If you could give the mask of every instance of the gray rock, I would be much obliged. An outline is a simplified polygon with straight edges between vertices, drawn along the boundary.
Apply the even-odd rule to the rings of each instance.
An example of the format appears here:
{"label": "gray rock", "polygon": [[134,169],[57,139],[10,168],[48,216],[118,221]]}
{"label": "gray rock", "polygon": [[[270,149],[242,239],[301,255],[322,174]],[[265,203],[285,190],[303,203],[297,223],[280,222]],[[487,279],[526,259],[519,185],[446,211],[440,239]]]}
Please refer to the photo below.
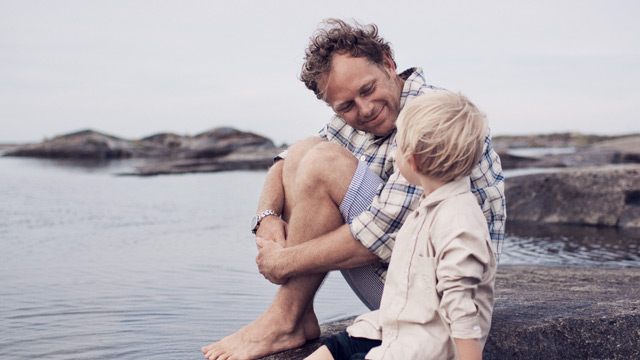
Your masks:
{"label": "gray rock", "polygon": [[640,319],[640,269],[617,269],[501,266],[498,272],[492,329],[485,348],[484,359],[493,359],[636,359],[640,357],[640,333],[638,326]]}
{"label": "gray rock", "polygon": [[214,157],[193,158],[169,160],[153,161],[137,168],[132,172],[118,174],[125,175],[150,176],[168,174],[197,173],[236,170],[261,170],[268,169],[273,163],[275,156],[286,148],[281,148],[272,147],[250,147],[240,148],[227,154]]}
{"label": "gray rock", "polygon": [[625,165],[612,167],[568,169],[550,173],[533,174],[508,178],[505,182],[505,192],[508,222],[518,221],[544,223],[596,225],[640,228],[640,165]]}
{"label": "gray rock", "polygon": [[[496,283],[496,295],[492,326],[483,354],[483,359],[640,359],[640,294],[640,269],[622,268],[617,269],[510,266],[499,267]],[[263,359],[302,359],[320,346],[320,339],[296,349],[267,357]],[[353,317],[323,325],[321,339],[344,330],[352,322]]]}
{"label": "gray rock", "polygon": [[223,127],[199,134],[190,139],[189,146],[180,158],[198,159],[222,157],[240,150],[247,154],[264,150],[275,149],[273,142],[265,137],[248,132],[242,132],[232,128],[227,127]]}
{"label": "gray rock", "polygon": [[38,144],[29,144],[16,147],[6,152],[4,156],[36,157],[45,158],[109,159],[120,159],[133,157],[136,151],[135,146],[129,141],[90,130],[85,130],[57,137]]}

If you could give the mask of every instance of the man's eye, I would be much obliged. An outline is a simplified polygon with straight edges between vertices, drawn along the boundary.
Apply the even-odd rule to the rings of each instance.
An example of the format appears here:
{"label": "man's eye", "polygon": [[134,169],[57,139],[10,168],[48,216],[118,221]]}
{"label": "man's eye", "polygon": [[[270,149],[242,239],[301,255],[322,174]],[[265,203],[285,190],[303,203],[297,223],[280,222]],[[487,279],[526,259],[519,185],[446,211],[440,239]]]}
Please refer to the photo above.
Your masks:
{"label": "man's eye", "polygon": [[364,90],[361,94],[361,96],[365,96],[369,95],[374,92],[375,88],[375,87],[371,86],[373,87],[371,87],[364,89]]}
{"label": "man's eye", "polygon": [[339,108],[339,112],[343,112],[342,113],[350,111],[352,107],[352,103],[347,103],[349,104],[343,105],[343,106]]}

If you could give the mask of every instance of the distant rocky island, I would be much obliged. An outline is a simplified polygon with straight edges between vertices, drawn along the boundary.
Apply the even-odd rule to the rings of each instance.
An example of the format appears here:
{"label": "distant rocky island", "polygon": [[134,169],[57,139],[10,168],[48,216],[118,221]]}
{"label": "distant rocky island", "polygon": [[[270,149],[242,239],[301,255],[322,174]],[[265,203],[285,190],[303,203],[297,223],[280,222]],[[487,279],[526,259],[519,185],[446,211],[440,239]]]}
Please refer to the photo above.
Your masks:
{"label": "distant rocky island", "polygon": [[62,159],[103,160],[128,159],[132,158],[147,159],[146,165],[140,167],[128,175],[138,175],[142,176],[199,172],[210,172],[230,170],[256,170],[268,168],[273,162],[273,157],[285,148],[275,146],[271,139],[249,132],[244,132],[228,127],[221,127],[193,136],[185,136],[168,133],[160,133],[137,140],[128,140],[91,130],[84,130],[60,136],[34,144],[5,146],[5,156]]}

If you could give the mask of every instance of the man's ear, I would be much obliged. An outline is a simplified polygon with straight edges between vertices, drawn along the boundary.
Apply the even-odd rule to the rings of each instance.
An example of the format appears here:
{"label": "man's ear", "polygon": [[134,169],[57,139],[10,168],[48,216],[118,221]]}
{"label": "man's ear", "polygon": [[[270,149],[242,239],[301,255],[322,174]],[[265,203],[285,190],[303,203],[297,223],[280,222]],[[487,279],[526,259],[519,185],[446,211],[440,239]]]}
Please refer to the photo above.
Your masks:
{"label": "man's ear", "polygon": [[389,72],[390,76],[394,76],[396,73],[396,65],[394,60],[387,54],[383,54],[383,60],[382,64],[385,69]]}

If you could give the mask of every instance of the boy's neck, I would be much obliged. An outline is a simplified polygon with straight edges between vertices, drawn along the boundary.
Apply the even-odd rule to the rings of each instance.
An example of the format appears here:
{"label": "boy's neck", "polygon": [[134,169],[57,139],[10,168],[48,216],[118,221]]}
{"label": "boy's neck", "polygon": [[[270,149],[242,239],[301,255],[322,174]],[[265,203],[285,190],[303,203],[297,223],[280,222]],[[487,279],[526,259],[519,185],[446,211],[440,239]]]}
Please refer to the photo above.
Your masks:
{"label": "boy's neck", "polygon": [[447,181],[440,180],[429,176],[421,174],[417,174],[420,185],[424,191],[424,195],[426,196],[436,190],[440,187],[448,183]]}

